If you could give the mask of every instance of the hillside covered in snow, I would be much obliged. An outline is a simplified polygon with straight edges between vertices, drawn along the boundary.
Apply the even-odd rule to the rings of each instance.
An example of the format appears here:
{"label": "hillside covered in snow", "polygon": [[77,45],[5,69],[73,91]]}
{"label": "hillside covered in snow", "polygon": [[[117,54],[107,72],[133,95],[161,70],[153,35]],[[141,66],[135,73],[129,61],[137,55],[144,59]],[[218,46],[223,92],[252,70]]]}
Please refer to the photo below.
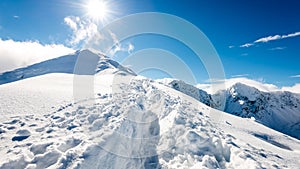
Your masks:
{"label": "hillside covered in snow", "polygon": [[293,93],[285,91],[271,92],[264,92],[257,89],[253,87],[248,86],[242,83],[237,83],[225,91],[219,91],[226,93],[226,106],[224,111],[238,116],[248,118],[253,117],[259,122],[269,127],[294,137],[300,139],[300,95]]}
{"label": "hillside covered in snow", "polygon": [[[197,94],[192,92],[184,94],[178,90],[178,85],[172,83],[173,87],[169,87],[161,83],[136,75],[130,70],[109,59],[86,50],[74,54],[47,61],[0,75],[0,111],[1,115],[0,124],[0,169],[23,168],[61,168],[97,168],[101,169],[126,168],[143,168],[147,169],[158,168],[198,168],[210,169],[219,168],[300,168],[300,141],[258,123],[254,120],[229,114],[210,107],[215,104],[211,96],[204,92]],[[88,98],[74,100],[74,89],[77,89],[74,78],[85,79],[92,76],[94,84],[93,95]],[[86,59],[95,65],[96,69],[83,72],[76,68],[76,56],[94,59]],[[241,94],[236,101],[228,99],[232,105],[239,103],[242,98],[245,104],[261,97],[261,93],[245,99]],[[273,99],[283,97],[279,95]],[[233,110],[239,111],[234,106]]]}
{"label": "hillside covered in snow", "polygon": [[242,78],[239,83],[237,78],[227,82],[227,88],[218,90],[216,93],[210,94],[203,90],[179,80],[169,79],[157,80],[159,82],[184,93],[192,97],[209,106],[220,110],[222,102],[221,96],[225,96],[225,105],[223,110],[228,113],[245,118],[255,118],[257,122],[258,122],[276,130],[296,138],[300,139],[300,94],[288,92],[289,91],[268,91],[261,85],[257,85],[259,82],[252,82],[250,86],[243,82]]}
{"label": "hillside covered in snow", "polygon": [[[124,67],[118,63],[101,54],[97,54],[92,52],[88,50],[83,50],[81,51],[77,51],[76,53],[48,60],[23,68],[21,68],[11,71],[0,74],[0,84],[3,84],[20,80],[41,75],[53,73],[64,73],[68,74],[89,75],[93,75],[100,71],[111,68],[111,69],[116,71],[120,70],[126,72],[130,74],[136,74],[131,70]],[[76,68],[80,66],[80,69]]]}

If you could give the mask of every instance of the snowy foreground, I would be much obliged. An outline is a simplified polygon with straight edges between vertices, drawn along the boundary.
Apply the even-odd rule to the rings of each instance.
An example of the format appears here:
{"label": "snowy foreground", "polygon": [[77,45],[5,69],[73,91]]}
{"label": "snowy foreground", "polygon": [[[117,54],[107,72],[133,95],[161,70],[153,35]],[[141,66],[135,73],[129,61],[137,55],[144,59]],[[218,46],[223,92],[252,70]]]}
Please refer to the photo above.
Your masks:
{"label": "snowy foreground", "polygon": [[97,168],[101,169],[110,168],[146,168],[195,168],[242,168],[285,168],[300,169],[300,141],[296,139],[262,125],[251,119],[242,118],[213,109],[191,97],[157,82],[122,71],[118,71],[110,64],[94,76],[94,97],[80,100],[74,99],[73,92],[74,76],[85,79],[92,76],[66,74],[62,73],[50,73],[0,85],[0,115],[0,165],[0,169],[47,168]]}

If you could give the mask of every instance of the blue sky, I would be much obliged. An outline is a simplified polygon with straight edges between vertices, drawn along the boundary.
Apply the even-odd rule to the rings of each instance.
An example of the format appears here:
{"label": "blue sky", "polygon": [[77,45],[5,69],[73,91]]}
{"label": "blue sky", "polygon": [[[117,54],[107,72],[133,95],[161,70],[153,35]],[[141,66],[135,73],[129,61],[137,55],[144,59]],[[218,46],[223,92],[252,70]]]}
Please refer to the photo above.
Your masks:
{"label": "blue sky", "polygon": [[[277,0],[272,1],[248,0],[243,1],[231,0],[226,1],[220,0],[203,1],[195,0],[111,0],[109,3],[111,17],[106,19],[106,23],[123,16],[139,12],[160,12],[172,14],[187,20],[197,26],[209,39],[216,49],[222,61],[227,78],[242,76],[274,84],[280,86],[297,84],[300,80],[300,57],[300,12],[299,8],[300,4],[298,0]],[[82,6],[88,1],[80,0],[75,1],[59,0],[49,0],[45,1],[37,0],[0,0],[0,38],[3,41],[11,40],[16,41],[38,42],[42,45],[53,44],[61,44],[69,48],[77,49],[80,48],[80,42],[74,42],[74,33],[70,27],[66,22],[66,17],[73,19],[77,17],[82,20],[88,17],[86,9]],[[198,83],[202,83],[209,79],[201,62],[191,59],[194,54],[184,45],[172,39],[166,37],[151,35],[130,38],[123,42],[124,46],[132,43],[135,51],[148,48],[160,48],[173,52],[189,65],[196,77]],[[115,58],[120,60],[126,56],[126,52],[121,51],[116,54]],[[144,73],[147,75],[155,77],[162,77],[164,74]],[[100,28],[104,24],[96,22]]]}

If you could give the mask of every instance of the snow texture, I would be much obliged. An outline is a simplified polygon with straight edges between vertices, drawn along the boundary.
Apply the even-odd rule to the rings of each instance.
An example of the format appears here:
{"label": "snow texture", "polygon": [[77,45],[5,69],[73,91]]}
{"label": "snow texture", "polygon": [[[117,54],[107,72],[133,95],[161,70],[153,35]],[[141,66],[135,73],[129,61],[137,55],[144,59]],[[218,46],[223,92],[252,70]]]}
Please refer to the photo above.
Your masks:
{"label": "snow texture", "polygon": [[221,100],[220,96],[225,96],[225,106],[224,111],[231,114],[241,117],[246,118],[254,118],[258,122],[276,130],[296,138],[300,139],[300,94],[288,92],[289,91],[268,91],[267,93],[266,86],[264,89],[262,84],[252,82],[250,86],[242,82],[232,81],[227,89],[220,90],[213,94],[209,94],[204,91],[193,86],[185,83],[183,81],[171,79],[158,80],[158,81],[196,99],[205,104],[213,108],[220,109],[221,105]]}
{"label": "snow texture", "polygon": [[[81,75],[85,76],[95,76],[94,98],[73,101],[73,75],[60,72],[42,74],[38,72],[29,74],[35,77],[25,79],[0,85],[0,112],[2,117],[0,121],[0,169],[23,168],[29,169],[56,168],[62,169],[69,168],[97,168],[101,169],[126,168],[143,168],[147,169],[158,168],[179,168],[183,169],[192,168],[212,169],[217,168],[300,168],[300,141],[264,126],[251,119],[234,116],[212,108],[189,96],[155,81],[139,76],[135,76],[132,72],[119,69],[114,66],[116,62],[112,62],[108,59],[97,65],[112,65],[107,68],[100,67],[95,75]],[[28,68],[21,71],[30,72]],[[254,99],[261,95],[255,95]],[[247,103],[245,99],[243,105]]]}

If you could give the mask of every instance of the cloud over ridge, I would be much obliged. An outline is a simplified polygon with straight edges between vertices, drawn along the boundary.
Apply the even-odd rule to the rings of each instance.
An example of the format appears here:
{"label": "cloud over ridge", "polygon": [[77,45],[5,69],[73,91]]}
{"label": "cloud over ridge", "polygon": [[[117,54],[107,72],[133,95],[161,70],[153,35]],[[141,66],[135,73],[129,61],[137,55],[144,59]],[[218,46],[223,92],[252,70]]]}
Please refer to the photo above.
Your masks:
{"label": "cloud over ridge", "polygon": [[11,39],[7,40],[2,40],[0,37],[0,73],[12,70],[30,65],[36,63],[64,55],[69,54],[74,52],[75,50],[71,48],[69,48],[61,44],[47,44],[43,45],[37,41],[15,41]]}

